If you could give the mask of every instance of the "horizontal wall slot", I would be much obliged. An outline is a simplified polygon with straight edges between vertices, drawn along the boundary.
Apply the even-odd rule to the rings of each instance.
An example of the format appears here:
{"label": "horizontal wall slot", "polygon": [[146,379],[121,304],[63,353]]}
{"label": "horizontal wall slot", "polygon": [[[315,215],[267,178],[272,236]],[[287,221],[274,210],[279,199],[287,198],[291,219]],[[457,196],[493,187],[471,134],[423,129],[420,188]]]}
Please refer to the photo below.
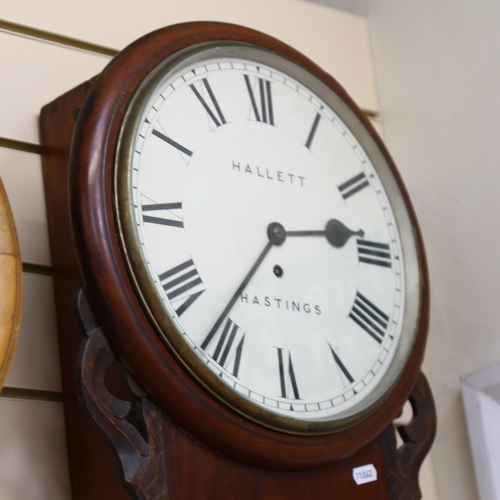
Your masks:
{"label": "horizontal wall slot", "polygon": [[49,276],[53,276],[53,270],[51,266],[36,264],[23,262],[22,266],[23,270],[24,273],[28,273]]}
{"label": "horizontal wall slot", "polygon": [[27,389],[23,388],[18,388],[4,387],[0,394],[0,399],[9,399],[37,401],[52,402],[56,402],[60,403],[63,402],[63,395],[61,392],[44,390]]}
{"label": "horizontal wall slot", "polygon": [[[69,47],[76,48],[87,51],[111,57],[114,57],[119,51],[115,49],[96,44],[51,32],[23,25],[0,19],[0,30],[3,31],[20,35]],[[370,118],[377,118],[380,114],[376,111],[367,109],[362,109],[363,113]],[[15,149],[19,149],[12,146],[3,146]],[[28,151],[31,152],[40,152],[36,151]],[[2,146],[1,141],[0,146]]]}
{"label": "horizontal wall slot", "polygon": [[0,19],[0,30],[37,39],[54,43],[95,53],[111,57],[115,56],[118,52],[118,50],[92,43],[70,37],[23,25]]}
{"label": "horizontal wall slot", "polygon": [[8,138],[0,137],[0,147],[2,147],[22,151],[37,154],[41,154],[41,146],[37,144],[26,142]]}
{"label": "horizontal wall slot", "polygon": [[379,112],[377,111],[366,109],[361,108],[361,110],[367,117],[372,118],[378,118],[379,116]]}

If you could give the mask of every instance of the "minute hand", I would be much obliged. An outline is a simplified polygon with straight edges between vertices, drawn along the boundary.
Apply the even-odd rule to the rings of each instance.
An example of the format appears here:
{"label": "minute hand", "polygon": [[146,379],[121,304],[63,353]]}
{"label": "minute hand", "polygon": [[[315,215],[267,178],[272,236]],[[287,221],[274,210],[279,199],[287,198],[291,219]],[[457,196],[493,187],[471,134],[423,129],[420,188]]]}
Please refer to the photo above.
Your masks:
{"label": "minute hand", "polygon": [[362,237],[364,236],[364,230],[352,231],[340,221],[336,219],[330,219],[327,224],[325,230],[297,231],[286,231],[286,237],[309,236],[325,236],[331,245],[337,248],[343,247],[350,237],[356,235]]}
{"label": "minute hand", "polygon": [[278,223],[271,223],[268,227],[267,232],[269,240],[265,247],[248,273],[219,317],[206,337],[201,345],[201,349],[206,349],[216,332],[219,328],[240,295],[246,287],[264,259],[270,250],[274,245],[281,245],[285,239],[285,231],[282,225]]}

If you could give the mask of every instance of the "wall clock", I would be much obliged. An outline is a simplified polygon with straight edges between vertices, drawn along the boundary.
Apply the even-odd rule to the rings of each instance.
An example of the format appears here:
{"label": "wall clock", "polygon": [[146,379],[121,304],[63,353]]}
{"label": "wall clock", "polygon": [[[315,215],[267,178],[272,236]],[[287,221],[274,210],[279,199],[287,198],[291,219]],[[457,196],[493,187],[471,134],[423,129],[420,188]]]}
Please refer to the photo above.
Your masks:
{"label": "wall clock", "polygon": [[[319,499],[334,485],[346,494],[388,497],[395,481],[386,479],[398,466],[387,445],[395,436],[383,438],[407,398],[411,398],[426,439],[405,438],[422,457],[432,441],[434,417],[432,403],[416,405],[431,397],[422,378],[417,386],[428,323],[428,280],[421,238],[409,199],[391,158],[373,128],[338,83],[302,55],[273,38],[245,28],[220,23],[189,23],[159,30],[135,42],[115,58],[100,76],[43,108],[41,120],[46,186],[56,287],[60,281],[60,329],[74,329],[75,321],[68,317],[68,295],[81,287],[76,299],[77,318],[89,336],[78,355],[79,336],[62,335],[63,369],[78,362],[80,378],[76,385],[82,402],[121,458],[123,480],[137,497],[170,498],[273,498],[272,490],[289,499],[315,488]],[[144,479],[131,481],[129,446],[156,466],[137,465],[158,486],[153,496]],[[122,363],[128,374],[129,405],[121,406],[125,397],[113,384],[107,366]],[[61,208],[67,196],[67,169],[57,170],[70,154],[71,218],[81,274],[77,269],[68,210]],[[74,398],[67,401],[67,420],[82,422]],[[354,471],[378,471],[376,482],[356,481]],[[197,471],[210,476],[209,484],[184,481]],[[241,482],[225,479],[221,469],[231,466]],[[70,153],[69,149],[72,119],[77,121]],[[79,449],[91,453],[93,444],[82,444]],[[64,391],[74,392],[72,379]]]}

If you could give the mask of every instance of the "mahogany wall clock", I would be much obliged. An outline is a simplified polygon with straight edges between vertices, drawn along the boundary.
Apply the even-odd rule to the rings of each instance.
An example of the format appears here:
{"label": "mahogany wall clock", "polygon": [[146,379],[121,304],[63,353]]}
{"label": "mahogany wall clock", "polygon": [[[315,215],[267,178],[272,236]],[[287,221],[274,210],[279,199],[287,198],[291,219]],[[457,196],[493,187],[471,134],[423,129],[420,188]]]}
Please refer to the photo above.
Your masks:
{"label": "mahogany wall clock", "polygon": [[[306,492],[316,498],[399,498],[403,489],[418,495],[414,476],[433,438],[434,416],[429,389],[419,376],[428,325],[428,280],[421,238],[408,196],[389,154],[363,114],[334,79],[292,48],[259,32],[223,23],[191,23],[162,29],[139,40],[120,53],[98,77],[43,108],[41,120],[46,185],[64,370],[71,371],[77,362],[79,379],[66,382],[69,442],[77,441],[74,460],[94,455],[104,446],[97,436],[87,438],[74,428],[82,422],[74,391],[112,445],[121,461],[122,481],[137,498],[302,498]],[[416,417],[405,434],[407,479],[395,448],[392,421],[410,397]],[[102,486],[90,487],[82,479],[87,473],[74,463],[74,493],[77,498],[102,498],[118,487],[103,473]],[[79,352],[75,321],[69,315],[69,297],[80,288],[75,300],[78,320],[89,337]],[[113,385],[111,365],[119,363],[126,368],[128,398]],[[71,216],[66,210],[69,153]],[[70,225],[73,229],[81,274],[77,266]],[[77,120],[70,149],[72,120]]]}

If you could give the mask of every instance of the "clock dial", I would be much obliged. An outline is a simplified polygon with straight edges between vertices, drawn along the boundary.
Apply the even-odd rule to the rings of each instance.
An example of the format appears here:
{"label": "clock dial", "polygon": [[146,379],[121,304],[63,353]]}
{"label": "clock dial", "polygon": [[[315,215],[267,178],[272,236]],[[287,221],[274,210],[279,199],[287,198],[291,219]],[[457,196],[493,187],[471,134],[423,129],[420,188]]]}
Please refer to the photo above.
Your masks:
{"label": "clock dial", "polygon": [[234,45],[199,50],[179,63],[166,63],[139,93],[124,130],[130,139],[120,152],[117,170],[117,195],[125,252],[129,255],[130,269],[145,305],[163,338],[196,377],[231,406],[255,419],[274,422],[277,415],[292,429],[295,422],[338,422],[369,409],[386,393],[398,377],[411,350],[419,305],[416,247],[391,170],[374,152],[368,133],[337,95],[304,69],[280,57],[252,47]]}

